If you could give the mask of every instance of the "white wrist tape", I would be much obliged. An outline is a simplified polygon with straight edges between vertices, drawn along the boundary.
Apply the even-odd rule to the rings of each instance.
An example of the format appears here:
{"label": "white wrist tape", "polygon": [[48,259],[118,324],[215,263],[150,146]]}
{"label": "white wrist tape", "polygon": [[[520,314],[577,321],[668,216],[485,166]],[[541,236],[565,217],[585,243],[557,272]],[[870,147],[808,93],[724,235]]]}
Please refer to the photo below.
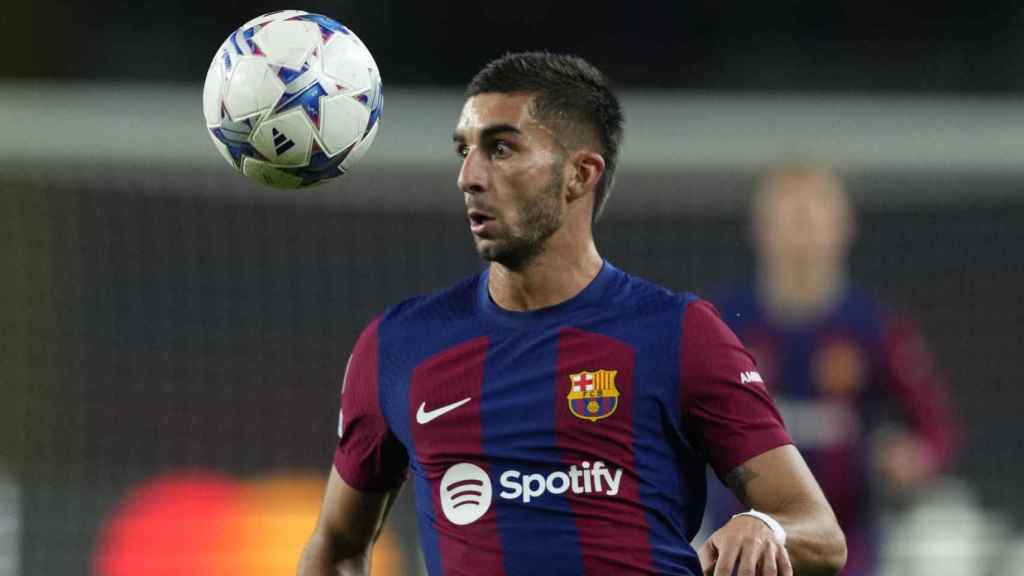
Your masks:
{"label": "white wrist tape", "polygon": [[740,513],[733,516],[733,518],[740,516],[748,516],[756,518],[768,526],[772,531],[775,541],[781,546],[785,546],[786,538],[786,533],[783,527],[773,518],[769,515],[759,511],[752,509],[749,511]]}

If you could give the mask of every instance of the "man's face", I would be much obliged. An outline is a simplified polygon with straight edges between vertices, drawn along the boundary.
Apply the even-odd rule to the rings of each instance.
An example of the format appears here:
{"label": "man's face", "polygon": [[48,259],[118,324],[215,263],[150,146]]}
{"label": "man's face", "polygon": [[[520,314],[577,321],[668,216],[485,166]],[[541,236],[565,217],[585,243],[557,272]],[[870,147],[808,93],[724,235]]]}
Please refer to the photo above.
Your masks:
{"label": "man's face", "polygon": [[768,182],[759,194],[754,216],[754,227],[757,253],[763,258],[806,263],[837,260],[845,257],[852,234],[852,215],[842,192],[831,178],[813,172],[782,175]]}
{"label": "man's face", "polygon": [[470,98],[465,103],[453,137],[456,152],[462,159],[457,186],[463,192],[471,231],[477,250],[484,259],[500,263],[512,269],[520,269],[542,252],[546,240],[561,226],[565,209],[563,187],[566,152],[552,131],[532,117],[529,94],[484,93]]}

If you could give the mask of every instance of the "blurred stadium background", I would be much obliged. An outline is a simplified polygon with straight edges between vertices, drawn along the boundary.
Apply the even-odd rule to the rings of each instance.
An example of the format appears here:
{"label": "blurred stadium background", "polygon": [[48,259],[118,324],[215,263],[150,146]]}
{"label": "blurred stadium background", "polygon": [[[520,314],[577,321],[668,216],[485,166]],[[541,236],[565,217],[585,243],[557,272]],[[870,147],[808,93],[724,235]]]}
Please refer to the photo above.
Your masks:
{"label": "blurred stadium background", "polygon": [[[544,0],[495,3],[308,0],[304,6],[266,3],[15,3],[2,14],[0,94],[0,253],[5,270],[0,295],[0,575],[292,574],[299,547],[311,529],[334,444],[339,381],[349,349],[362,325],[387,306],[478,270],[454,181],[458,165],[447,140],[462,102],[458,92],[479,66],[507,49],[573,50],[605,69],[623,92],[628,129],[617,186],[597,236],[604,255],[619,266],[679,290],[706,292],[750,277],[744,208],[755,174],[769,163],[796,158],[833,163],[845,174],[861,214],[861,235],[853,256],[854,277],[916,316],[936,351],[963,425],[962,451],[948,477],[915,498],[887,504],[886,574],[1024,575],[1024,464],[1021,460],[1019,360],[1024,319],[1024,126],[1024,5],[1013,2],[940,3],[923,11],[879,2],[631,2],[590,1],[583,16],[575,5]],[[200,95],[208,61],[227,33],[256,14],[285,7],[324,13],[354,28],[378,59],[386,87],[383,127],[372,150],[352,174],[323,188],[291,193],[260,188],[228,170],[204,134]],[[392,517],[378,574],[415,574],[419,568],[411,507],[407,493]]]}

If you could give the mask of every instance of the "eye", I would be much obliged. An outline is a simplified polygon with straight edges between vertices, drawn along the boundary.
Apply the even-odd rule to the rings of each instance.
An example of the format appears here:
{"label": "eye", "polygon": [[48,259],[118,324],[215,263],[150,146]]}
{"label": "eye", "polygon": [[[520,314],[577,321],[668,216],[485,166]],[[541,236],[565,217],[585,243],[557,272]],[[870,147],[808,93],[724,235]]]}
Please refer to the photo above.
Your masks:
{"label": "eye", "polygon": [[509,156],[512,152],[511,148],[507,143],[499,141],[495,143],[492,149],[492,155],[497,158],[505,158]]}
{"label": "eye", "polygon": [[468,154],[468,145],[460,143],[455,146],[455,154],[460,158],[465,158]]}

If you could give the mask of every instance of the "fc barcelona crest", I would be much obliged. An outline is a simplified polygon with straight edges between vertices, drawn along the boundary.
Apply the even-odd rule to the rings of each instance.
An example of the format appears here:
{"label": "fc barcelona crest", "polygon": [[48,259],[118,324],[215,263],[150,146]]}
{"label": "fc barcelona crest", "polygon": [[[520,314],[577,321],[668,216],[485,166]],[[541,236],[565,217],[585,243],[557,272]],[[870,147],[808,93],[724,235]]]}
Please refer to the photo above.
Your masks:
{"label": "fc barcelona crest", "polygon": [[614,413],[617,408],[620,394],[615,384],[616,370],[599,370],[593,372],[585,371],[570,375],[571,386],[567,398],[570,411],[576,417],[594,422],[607,417]]}

